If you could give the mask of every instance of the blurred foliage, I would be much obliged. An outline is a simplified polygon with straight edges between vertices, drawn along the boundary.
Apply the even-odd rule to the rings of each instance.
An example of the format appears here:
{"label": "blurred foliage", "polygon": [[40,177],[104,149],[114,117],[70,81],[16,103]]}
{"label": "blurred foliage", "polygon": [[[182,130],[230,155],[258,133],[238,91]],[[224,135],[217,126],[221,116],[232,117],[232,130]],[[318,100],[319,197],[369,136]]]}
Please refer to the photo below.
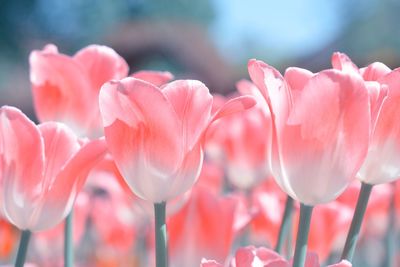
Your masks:
{"label": "blurred foliage", "polygon": [[[332,5],[328,5],[328,11],[335,15],[339,30],[333,33],[328,43],[322,43],[318,36],[311,35],[309,42],[304,44],[314,48],[298,54],[268,46],[269,39],[282,33],[279,27],[280,22],[290,20],[297,21],[304,16],[294,19],[284,12],[290,0],[285,0],[280,6],[278,20],[270,22],[277,32],[269,32],[268,39],[260,32],[252,30],[253,24],[232,24],[232,20],[245,21],[242,16],[255,16],[252,12],[244,12],[239,8],[237,13],[226,16],[229,9],[224,4],[248,5],[250,11],[254,8],[268,8],[272,2],[248,1],[248,2],[213,0],[194,1],[190,0],[83,0],[1,0],[0,12],[0,103],[16,103],[24,98],[22,106],[30,104],[29,90],[28,57],[31,50],[40,48],[46,43],[55,43],[63,54],[71,54],[91,43],[113,44],[109,39],[111,33],[133,28],[137,30],[126,34],[131,34],[123,55],[134,55],[127,59],[133,70],[141,68],[168,69],[179,77],[199,78],[212,87],[219,88],[224,92],[233,89],[235,81],[247,76],[247,59],[254,57],[267,61],[282,71],[289,66],[297,66],[316,71],[330,66],[330,57],[333,51],[344,51],[360,66],[376,61],[381,61],[393,68],[400,66],[400,16],[400,0],[338,0]],[[225,35],[225,31],[212,32],[223,18],[230,36]],[[314,0],[304,1],[306,8],[318,9]],[[327,22],[319,15],[314,20],[322,23],[329,33]],[[152,27],[157,23],[168,27],[162,32]],[[244,34],[238,35],[234,26],[244,28]],[[299,31],[310,34],[311,29],[300,26]],[[268,16],[262,16],[251,21],[268,21]],[[132,40],[142,42],[139,50],[138,44],[132,44]],[[264,43],[258,42],[260,36],[266,39]],[[190,72],[187,77],[178,75],[185,72]],[[124,32],[115,38],[124,39]],[[218,46],[224,41],[228,41],[226,46]],[[210,79],[210,73],[219,72]],[[146,40],[143,36],[143,31],[147,31]],[[151,34],[157,35],[158,39],[152,38]],[[318,10],[309,13],[318,15]],[[156,39],[156,49],[151,50],[154,45]],[[121,46],[115,48],[120,53]],[[168,36],[169,46],[165,44]],[[144,46],[149,51],[143,51]],[[290,31],[283,33],[290,35]]]}
{"label": "blurred foliage", "polygon": [[18,56],[26,44],[32,40],[39,39],[46,40],[50,42],[60,43],[74,51],[78,49],[84,44],[96,42],[104,34],[111,30],[117,23],[129,20],[142,19],[179,19],[203,24],[207,26],[214,16],[212,8],[209,1],[202,1],[180,0],[171,1],[157,0],[153,1],[137,0],[117,0],[113,1],[101,0],[71,0],[67,1],[61,0],[15,0],[7,0],[1,2],[0,15],[0,53]]}
{"label": "blurred foliage", "polygon": [[[349,9],[353,11],[348,13],[352,19],[341,35],[338,47],[349,53],[356,58],[362,58],[366,61],[376,60],[377,53],[383,53],[386,58],[386,53],[396,53],[398,60],[400,49],[400,29],[399,25],[400,19],[400,1],[389,0],[371,1],[362,1],[360,0],[353,3]],[[391,65],[395,62],[388,62],[387,64]]]}

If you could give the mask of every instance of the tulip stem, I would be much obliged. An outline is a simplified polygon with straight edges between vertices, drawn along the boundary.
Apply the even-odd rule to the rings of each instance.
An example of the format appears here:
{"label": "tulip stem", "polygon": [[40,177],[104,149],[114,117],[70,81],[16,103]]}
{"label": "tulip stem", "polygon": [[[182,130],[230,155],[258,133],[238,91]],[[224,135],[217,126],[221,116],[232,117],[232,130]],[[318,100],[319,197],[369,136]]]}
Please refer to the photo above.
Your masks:
{"label": "tulip stem", "polygon": [[292,223],[293,208],[294,200],[289,196],[287,196],[284,212],[281,223],[279,231],[278,240],[275,249],[276,252],[280,254],[282,253],[282,249],[286,239],[287,239]]}
{"label": "tulip stem", "polygon": [[64,229],[64,266],[67,267],[72,267],[73,265],[74,260],[73,239],[73,210],[71,210],[71,211],[68,215],[65,220]]}
{"label": "tulip stem", "polygon": [[155,220],[155,233],[156,253],[156,267],[168,267],[168,242],[167,238],[166,215],[166,202],[163,202],[154,204]]}
{"label": "tulip stem", "polygon": [[32,233],[28,230],[23,230],[21,233],[19,246],[15,263],[15,267],[23,267],[26,259],[27,250],[31,234]]}
{"label": "tulip stem", "polygon": [[388,223],[387,230],[385,238],[386,253],[386,257],[384,258],[384,262],[383,266],[386,267],[390,267],[395,266],[395,261],[394,263],[396,252],[396,247],[397,233],[395,225],[396,225],[396,214],[395,199],[396,201],[395,192],[395,184],[393,183],[391,184],[393,192],[392,193],[390,202]]}
{"label": "tulip stem", "polygon": [[313,206],[309,206],[301,203],[300,210],[300,215],[299,224],[296,242],[295,252],[293,262],[293,267],[304,267],[307,251],[307,245],[311,219],[313,208]]}
{"label": "tulip stem", "polygon": [[344,248],[342,254],[341,259],[344,260],[352,261],[353,256],[358,238],[364,216],[373,185],[369,184],[363,182],[361,188],[357,202],[356,208],[353,217],[349,232],[347,236]]}
{"label": "tulip stem", "polygon": [[290,228],[286,242],[286,254],[288,258],[292,257],[294,251],[293,250],[293,232]]}

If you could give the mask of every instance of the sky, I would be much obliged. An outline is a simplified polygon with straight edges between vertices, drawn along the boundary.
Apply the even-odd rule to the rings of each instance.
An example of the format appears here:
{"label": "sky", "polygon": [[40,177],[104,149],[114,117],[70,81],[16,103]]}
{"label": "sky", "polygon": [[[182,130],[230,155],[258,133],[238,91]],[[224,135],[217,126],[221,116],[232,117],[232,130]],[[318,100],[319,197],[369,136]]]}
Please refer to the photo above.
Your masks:
{"label": "sky", "polygon": [[210,33],[217,46],[225,57],[234,62],[242,60],[243,54],[250,49],[256,49],[260,47],[271,52],[268,56],[272,61],[279,58],[288,58],[301,56],[323,47],[335,38],[343,26],[342,19],[342,13],[339,11],[342,6],[340,1],[302,0],[281,0],[277,1],[265,0],[216,0],[211,2],[215,5],[216,17]]}

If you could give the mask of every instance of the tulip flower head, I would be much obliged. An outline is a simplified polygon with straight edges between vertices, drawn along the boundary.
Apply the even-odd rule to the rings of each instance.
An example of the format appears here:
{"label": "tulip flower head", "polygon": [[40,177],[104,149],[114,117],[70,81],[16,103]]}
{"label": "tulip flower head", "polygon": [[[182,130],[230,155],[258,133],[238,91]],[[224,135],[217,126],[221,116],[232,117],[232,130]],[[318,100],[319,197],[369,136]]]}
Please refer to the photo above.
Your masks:
{"label": "tulip flower head", "polygon": [[306,70],[297,68],[288,68],[284,77],[275,69],[261,61],[255,60],[249,60],[249,73],[252,80],[257,87],[268,104],[272,116],[274,131],[271,151],[271,170],[277,182],[284,191],[292,197],[307,205],[312,205],[328,202],[336,198],[348,185],[356,174],[365,158],[368,149],[370,125],[370,114],[368,94],[363,81],[359,76],[335,70],[327,70],[314,74]]}
{"label": "tulip flower head", "polygon": [[219,196],[212,192],[206,187],[196,185],[191,192],[190,198],[185,206],[176,214],[170,217],[168,224],[170,236],[170,258],[171,266],[177,267],[196,266],[200,264],[202,257],[211,258],[221,262],[228,256],[230,247],[233,245],[234,239],[250,219],[246,211],[242,207],[244,200],[240,195]]}
{"label": "tulip flower head", "polygon": [[127,76],[128,72],[128,66],[124,59],[117,54],[113,49],[105,46],[91,45],[80,50],[72,57],[59,53],[55,45],[50,44],[45,46],[43,50],[36,50],[31,53],[29,58],[30,66],[30,78],[32,86],[32,92],[36,114],[40,122],[51,121],[56,121],[65,123],[80,136],[95,138],[103,135],[103,129],[98,104],[98,96],[101,86],[106,82],[113,79],[120,79]]}
{"label": "tulip flower head", "polygon": [[22,230],[38,231],[48,229],[60,223],[71,210],[75,199],[83,184],[90,169],[106,152],[105,140],[94,140],[82,146],[76,135],[68,128],[64,124],[52,122],[43,123],[37,126],[16,108],[5,106],[0,108],[0,213],[10,222]]}
{"label": "tulip flower head", "polygon": [[[358,179],[368,184],[376,184],[387,183],[400,178],[400,80],[400,68],[392,70],[382,63],[378,62],[373,63],[364,68],[358,69],[356,65],[344,54],[340,53],[334,53],[332,57],[332,65],[336,68],[340,69],[360,75],[364,80],[365,84],[371,88],[370,91],[371,106],[374,106],[374,102],[383,102],[380,108],[375,108],[375,114],[371,114],[373,119],[373,127],[370,138],[370,143],[367,156],[359,172]],[[382,100],[382,89],[386,89],[387,95]]]}
{"label": "tulip flower head", "polygon": [[204,135],[210,124],[217,119],[226,115],[252,107],[255,103],[251,97],[239,97],[228,102],[218,111],[214,114],[211,113],[213,99],[207,87],[199,81],[185,80],[174,81],[161,87],[136,78],[126,78],[119,81],[112,81],[105,84],[102,88],[100,94],[100,108],[103,120],[105,135],[110,151],[122,175],[133,192],[142,198],[155,203],[159,203],[173,198],[187,191],[194,183],[198,177],[202,166]]}
{"label": "tulip flower head", "polygon": [[[258,105],[255,107],[244,112],[233,115],[222,121],[222,125],[214,125],[221,126],[222,137],[220,141],[225,153],[227,176],[229,180],[235,187],[243,189],[249,189],[253,187],[269,176],[268,161],[267,156],[269,155],[268,150],[270,146],[271,134],[271,118],[269,113],[268,113]],[[246,95],[251,89],[246,87],[255,87],[250,81],[242,80],[236,84],[238,89]]]}

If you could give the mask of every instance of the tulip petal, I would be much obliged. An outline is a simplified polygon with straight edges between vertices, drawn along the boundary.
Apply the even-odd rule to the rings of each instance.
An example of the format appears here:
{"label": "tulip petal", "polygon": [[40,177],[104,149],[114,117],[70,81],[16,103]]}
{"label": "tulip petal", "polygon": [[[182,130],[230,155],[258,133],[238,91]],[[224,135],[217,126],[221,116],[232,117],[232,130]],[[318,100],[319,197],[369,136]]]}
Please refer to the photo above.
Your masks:
{"label": "tulip petal", "polygon": [[331,62],[334,69],[340,70],[346,72],[355,73],[359,73],[358,67],[356,66],[346,54],[338,52],[336,52],[332,54]]}
{"label": "tulip petal", "polygon": [[387,98],[388,93],[388,89],[386,85],[384,84],[382,85],[377,82],[365,82],[366,87],[368,91],[370,103],[371,123],[371,133],[373,134],[375,130],[376,124],[383,106]]}
{"label": "tulip petal", "polygon": [[104,156],[107,152],[107,147],[104,138],[91,141],[83,146],[66,164],[63,169],[59,172],[52,185],[43,194],[43,200],[42,205],[38,206],[36,211],[37,215],[35,222],[30,228],[31,231],[38,231],[48,229],[58,224],[68,215],[71,210],[77,195],[81,190],[89,173],[96,164],[101,161]]}
{"label": "tulip petal", "polygon": [[200,267],[223,267],[223,265],[213,260],[207,260],[203,258],[201,261],[201,263]]}
{"label": "tulip petal", "polygon": [[183,146],[183,151],[191,151],[209,124],[213,99],[207,87],[201,82],[193,80],[179,80],[167,84],[162,90],[163,93],[174,108],[177,115],[182,124],[181,134]]}
{"label": "tulip petal", "polygon": [[251,59],[248,63],[248,68],[249,74],[251,79],[260,91],[263,96],[266,99],[270,98],[269,88],[267,88],[267,84],[272,87],[278,89],[282,87],[284,83],[284,80],[281,74],[275,69],[264,62],[256,59]]}
{"label": "tulip petal", "polygon": [[305,267],[320,267],[319,260],[319,259],[318,255],[314,253],[308,252],[306,256],[306,260]]}
{"label": "tulip petal", "polygon": [[342,260],[342,261],[336,264],[330,265],[327,267],[352,267],[352,265],[349,261],[345,260]]}
{"label": "tulip petal", "polygon": [[174,77],[170,72],[164,71],[165,72],[159,71],[139,71],[134,73],[130,76],[132,77],[146,81],[151,83],[156,86],[161,86],[172,80]]}
{"label": "tulip petal", "polygon": [[236,86],[241,95],[252,95],[257,103],[256,106],[257,107],[268,117],[270,117],[269,108],[267,103],[265,99],[259,90],[255,85],[255,84],[247,80],[243,79],[236,83]]}
{"label": "tulip petal", "polygon": [[384,64],[380,62],[374,62],[366,67],[360,69],[360,72],[363,77],[365,81],[376,81],[382,78],[391,72],[391,69]]}
{"label": "tulip petal", "polygon": [[[363,117],[367,117],[361,112],[368,112],[369,105],[365,105],[365,101],[368,101],[368,95],[364,83],[358,76],[341,73],[334,70],[328,70],[321,72],[310,80],[303,92],[300,99],[293,109],[288,120],[288,124],[301,124],[303,138],[315,138],[323,142],[330,142],[336,134],[341,113],[349,116],[345,127],[352,127],[352,125],[357,125],[356,121]],[[357,107],[361,104],[362,110],[358,110],[354,107]],[[313,107],[313,112],[310,112],[310,107]],[[366,118],[361,122],[365,124]],[[350,110],[356,113],[349,113]]]}
{"label": "tulip petal", "polygon": [[399,165],[400,161],[399,153],[400,149],[400,144],[399,140],[400,134],[400,123],[399,119],[400,105],[400,69],[396,69],[379,81],[387,88],[388,94],[377,117],[376,123],[367,157],[360,171],[360,180],[372,184],[386,183],[398,178],[400,171]]}
{"label": "tulip petal", "polygon": [[[303,203],[310,205],[331,201],[341,193],[353,178],[365,158],[369,141],[370,119],[368,94],[363,81],[360,76],[347,74],[333,70],[326,70],[313,77],[305,87],[288,120],[288,126],[283,133],[279,142],[280,158],[286,168],[276,177],[279,184],[285,184],[285,188],[290,188],[286,190],[296,199],[301,199]],[[310,183],[316,190],[309,190]]]}
{"label": "tulip petal", "polygon": [[41,189],[42,175],[44,167],[44,144],[39,132],[34,123],[27,118],[20,110],[12,107],[5,106],[0,108],[0,186],[1,190],[0,197],[1,206],[3,215],[14,224],[21,229],[26,229],[29,221],[29,216],[41,194]]}
{"label": "tulip petal", "polygon": [[57,121],[64,122],[75,130],[79,132],[91,123],[90,118],[82,114],[91,114],[92,104],[88,99],[93,99],[90,81],[84,76],[85,71],[82,66],[69,57],[62,54],[58,54],[55,49],[46,48],[42,51],[33,51],[30,55],[29,61],[30,63],[30,78],[32,86],[33,97],[36,114],[41,122],[48,121]]}
{"label": "tulip petal", "polygon": [[125,60],[114,51],[113,49],[106,46],[96,45],[91,45],[84,48],[76,53],[73,58],[76,62],[80,63],[85,70],[92,83],[91,89],[97,94],[104,83],[114,79],[121,79],[127,76],[129,67]]}
{"label": "tulip petal", "polygon": [[192,191],[188,200],[184,207],[170,218],[168,225],[169,228],[170,260],[172,266],[180,267],[197,266],[203,257],[213,259],[218,262],[222,262],[226,259],[235,236],[233,229],[238,200],[232,196],[227,196],[223,197],[212,194],[207,188],[201,187],[195,187]]}
{"label": "tulip petal", "polygon": [[234,98],[229,100],[220,108],[215,112],[212,117],[211,122],[213,122],[223,117],[231,115],[251,108],[255,106],[256,104],[255,98],[249,95],[245,95],[247,96],[242,96]]}
{"label": "tulip petal", "polygon": [[381,78],[378,82],[382,84],[385,84],[388,88],[388,96],[390,96],[390,98],[395,97],[399,97],[400,95],[400,68],[397,68],[387,75]]}
{"label": "tulip petal", "polygon": [[38,126],[44,141],[45,151],[45,167],[43,175],[43,190],[46,190],[46,188],[51,188],[57,175],[62,169],[68,160],[78,151],[80,147],[79,142],[74,132],[61,123],[51,122],[46,122]]}
{"label": "tulip petal", "polygon": [[287,69],[286,69],[285,73],[284,78],[292,90],[302,90],[306,84],[314,74],[311,72],[305,69],[295,67],[291,67]]}
{"label": "tulip petal", "polygon": [[[157,195],[158,182],[165,180],[172,174],[177,171],[184,157],[181,132],[182,127],[174,108],[158,88],[147,82],[133,78],[127,78],[117,82],[111,82],[104,85],[100,93],[100,107],[105,127],[105,135],[110,151],[113,156],[120,171],[133,191],[144,199],[146,191],[151,191],[151,196]],[[137,183],[141,183],[140,187],[136,187]]]}
{"label": "tulip petal", "polygon": [[204,155],[203,156],[203,152],[200,142],[193,149],[187,153],[185,158],[181,166],[177,172],[171,177],[171,182],[167,185],[169,188],[168,192],[170,192],[169,200],[170,199],[184,193],[190,189],[197,180],[200,174],[202,168]]}
{"label": "tulip petal", "polygon": [[[393,71],[388,75],[384,77],[381,81],[386,87],[388,92],[388,95],[380,111],[379,116],[375,130],[375,135],[374,139],[379,142],[384,143],[390,138],[398,141],[398,136],[400,136],[400,123],[397,114],[399,114],[400,106],[399,108],[400,94],[400,68]],[[395,143],[399,143],[400,147],[400,141]]]}
{"label": "tulip petal", "polygon": [[274,124],[279,136],[279,134],[285,126],[288,117],[293,105],[293,99],[292,94],[287,84],[281,74],[277,70],[272,67],[261,61],[254,60],[250,60],[248,66],[249,75],[266,100],[270,109],[270,111],[273,116]]}

